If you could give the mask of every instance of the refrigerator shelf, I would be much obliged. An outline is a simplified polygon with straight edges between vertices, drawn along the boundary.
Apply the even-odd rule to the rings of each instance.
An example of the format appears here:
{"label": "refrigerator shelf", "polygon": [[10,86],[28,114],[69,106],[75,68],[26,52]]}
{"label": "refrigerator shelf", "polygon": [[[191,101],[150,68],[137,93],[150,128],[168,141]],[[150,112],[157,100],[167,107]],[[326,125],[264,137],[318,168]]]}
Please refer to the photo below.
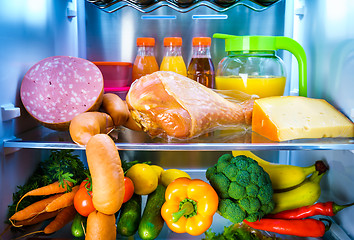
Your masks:
{"label": "refrigerator shelf", "polygon": [[[136,132],[125,128],[121,128],[109,134],[115,140],[117,148],[121,150],[142,151],[220,151],[243,150],[301,150],[354,150],[354,138],[332,138],[310,139],[305,139],[282,142],[273,142],[257,134],[250,131],[243,132],[232,130],[228,130],[216,131],[190,140],[182,141],[175,140],[167,141],[158,137],[153,139],[143,132]],[[84,150],[85,148],[76,144],[72,141],[68,131],[62,132],[56,131],[43,127],[38,127],[19,136],[13,139],[4,141],[4,147],[9,148],[49,149],[69,149]]]}
{"label": "refrigerator shelf", "polygon": [[159,8],[164,7],[169,7],[181,13],[188,12],[196,8],[201,6],[205,6],[215,11],[220,12],[224,12],[236,6],[242,5],[247,7],[255,11],[262,11],[266,9],[273,4],[280,0],[88,0],[86,1],[93,4],[100,9],[108,13],[114,12],[128,6],[133,8],[141,12],[145,13],[149,13]]}

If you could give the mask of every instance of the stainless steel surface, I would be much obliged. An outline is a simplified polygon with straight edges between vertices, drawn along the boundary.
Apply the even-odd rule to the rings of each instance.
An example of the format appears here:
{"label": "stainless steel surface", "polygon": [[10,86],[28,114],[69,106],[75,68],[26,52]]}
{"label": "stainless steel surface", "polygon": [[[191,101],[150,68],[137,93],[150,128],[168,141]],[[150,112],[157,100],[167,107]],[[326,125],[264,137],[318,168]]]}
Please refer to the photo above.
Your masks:
{"label": "stainless steel surface", "polygon": [[[197,8],[187,13],[182,14],[168,7],[162,7],[149,14],[142,13],[132,8],[128,7],[119,10],[112,13],[107,13],[99,9],[90,3],[85,3],[86,19],[86,55],[89,60],[98,61],[118,61],[133,62],[136,54],[136,37],[155,37],[156,41],[156,52],[158,63],[161,63],[163,52],[163,37],[178,36],[183,38],[183,46],[182,53],[186,64],[190,62],[192,51],[192,38],[196,36],[207,36],[211,37],[215,32],[237,35],[284,35],[285,1],[280,1],[263,11],[259,12],[254,11],[249,8],[242,5],[237,6],[223,13],[219,13],[203,6]],[[212,39],[211,54],[216,67],[218,63],[226,54],[224,50],[224,41]]]}
{"label": "stainless steel surface", "polygon": [[[199,0],[195,1],[193,0],[189,1],[167,0],[162,0],[140,1],[138,0],[130,2],[117,0],[119,1],[111,1],[107,3],[103,3],[99,1],[88,1],[96,6],[106,12],[113,12],[121,9],[126,7],[130,7],[144,13],[148,13],[153,11],[161,7],[167,6],[176,11],[183,13],[188,12],[198,7],[205,6],[209,8],[219,12],[223,12],[228,10],[236,6],[242,5],[247,7],[255,11],[261,11],[265,9],[277,0],[272,1],[268,1],[270,4],[258,4],[253,1],[247,0],[236,0],[231,3],[226,4],[222,4],[216,3],[219,1],[207,0]],[[178,4],[181,2],[190,2],[185,4]],[[146,2],[146,4],[138,4],[136,3]]]}
{"label": "stainless steel surface", "polygon": [[[332,138],[295,140],[283,142],[273,142],[251,131],[241,132],[233,130],[223,131],[215,131],[208,135],[203,135],[199,137],[184,141],[180,140],[172,140],[168,141],[161,138],[151,138],[145,133],[132,131],[125,128],[121,128],[111,135],[115,139],[116,145],[119,150],[141,151],[220,151],[243,150],[354,150],[354,139],[350,138]],[[68,132],[60,132],[41,127],[18,136],[18,137],[4,142],[4,147],[11,148],[31,148],[35,149],[39,148],[48,149],[73,149],[84,150],[84,147],[79,146],[72,141]]]}

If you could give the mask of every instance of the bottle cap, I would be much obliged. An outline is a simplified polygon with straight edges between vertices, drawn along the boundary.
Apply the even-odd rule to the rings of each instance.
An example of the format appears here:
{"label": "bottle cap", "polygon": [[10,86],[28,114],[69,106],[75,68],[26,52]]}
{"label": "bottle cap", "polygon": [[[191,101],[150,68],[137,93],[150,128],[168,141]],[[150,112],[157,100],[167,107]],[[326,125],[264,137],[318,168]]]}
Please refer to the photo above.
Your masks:
{"label": "bottle cap", "polygon": [[155,46],[155,39],[153,38],[147,37],[143,37],[145,38],[137,38],[137,41],[136,39],[137,46]]}
{"label": "bottle cap", "polygon": [[192,45],[195,46],[210,46],[211,44],[211,38],[209,37],[194,37],[192,41]]}
{"label": "bottle cap", "polygon": [[164,38],[164,46],[182,46],[182,38],[180,37],[168,37]]}

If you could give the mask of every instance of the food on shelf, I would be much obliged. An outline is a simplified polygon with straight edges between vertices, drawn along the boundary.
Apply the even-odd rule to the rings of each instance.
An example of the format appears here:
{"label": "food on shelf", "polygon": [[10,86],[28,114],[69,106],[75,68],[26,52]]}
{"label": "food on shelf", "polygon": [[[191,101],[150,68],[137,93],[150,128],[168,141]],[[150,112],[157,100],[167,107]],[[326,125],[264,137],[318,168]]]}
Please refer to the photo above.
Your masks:
{"label": "food on shelf", "polygon": [[284,219],[301,219],[309,217],[318,216],[316,215],[330,216],[334,216],[340,211],[348,207],[350,207],[354,205],[354,203],[349,204],[345,205],[339,205],[331,201],[328,202],[318,202],[312,205],[305,206],[297,208],[282,211],[275,214],[269,214],[266,216],[267,218]]}
{"label": "food on shelf", "polygon": [[274,236],[276,235],[274,235],[263,233],[250,227],[242,222],[243,223],[234,224],[227,226],[224,227],[224,231],[221,233],[217,233],[213,232],[210,228],[209,230],[205,232],[205,238],[202,239],[205,240],[234,240],[238,239],[247,240],[277,240],[281,239]]}
{"label": "food on shelf", "polygon": [[119,154],[115,144],[111,138],[106,134],[95,134],[88,142],[86,146],[86,157],[92,180],[92,200],[96,210],[107,215],[115,214],[121,207],[123,200],[125,191],[124,186],[124,175]]}
{"label": "food on shelf", "polygon": [[274,141],[284,141],[296,139],[311,138],[338,137],[354,137],[354,123],[337,110],[326,101],[322,99],[316,99],[297,96],[279,96],[277,97],[272,97],[259,99],[255,100],[253,109],[252,122],[252,130],[257,133]]}
{"label": "food on shelf", "polygon": [[87,219],[88,218],[84,217],[78,213],[77,213],[72,222],[71,227],[71,231],[72,235],[76,238],[81,238],[85,237],[86,229],[86,223]]}
{"label": "food on shelf", "polygon": [[134,194],[130,200],[123,204],[121,209],[120,212],[119,218],[117,222],[117,233],[123,236],[129,237],[130,236],[134,235],[138,230],[139,224],[141,220],[142,197],[141,195],[135,194]]}
{"label": "food on shelf", "polygon": [[91,213],[90,214],[87,219],[87,223],[85,239],[88,240],[96,240],[100,239],[109,240],[116,240],[116,227],[115,223],[116,223],[115,215],[113,214],[109,215],[96,211],[95,211]]}
{"label": "food on shelf", "polygon": [[121,99],[118,95],[111,93],[105,93],[103,96],[102,106],[101,107],[102,111],[106,113],[112,118],[114,126],[116,127],[123,126],[132,130],[136,131],[140,131],[142,130],[139,126],[132,118],[127,105],[126,102]]}
{"label": "food on shelf", "polygon": [[268,173],[272,183],[273,190],[277,190],[286,189],[296,186],[303,182],[306,178],[308,176],[316,171],[325,172],[327,168],[323,161],[316,161],[316,163],[310,166],[305,167],[301,167],[292,165],[278,164],[271,163],[267,161],[262,159],[256,155],[249,151],[232,151],[233,156],[244,155],[253,159],[258,162],[259,165]]}
{"label": "food on shelf", "polygon": [[155,191],[149,194],[146,203],[139,225],[138,230],[139,237],[144,240],[148,240],[157,238],[161,231],[164,225],[164,220],[161,215],[161,209],[165,201],[165,194],[166,188],[162,185],[158,185]]}
{"label": "food on shelf", "polygon": [[298,186],[297,186],[286,191],[274,192],[273,199],[275,203],[275,207],[271,213],[277,213],[282,211],[296,208],[313,204],[318,200],[321,194],[320,180],[321,180],[325,173],[320,174],[317,171],[314,173]]}
{"label": "food on shelf", "polygon": [[325,233],[327,228],[323,221],[315,219],[288,220],[280,219],[271,219],[263,218],[258,221],[254,222],[250,222],[246,220],[243,221],[251,227],[260,230],[268,231],[285,235],[290,235],[302,237],[322,237]]}
{"label": "food on shelf", "polygon": [[129,169],[126,173],[126,177],[130,178],[133,182],[134,184],[134,193],[140,195],[147,195],[155,191],[158,185],[158,177],[154,169],[147,164],[143,163],[138,163],[129,168]]}
{"label": "food on shelf", "polygon": [[241,155],[234,157],[230,154],[223,154],[218,160],[217,164],[207,169],[206,176],[210,183],[218,194],[220,199],[218,210],[220,215],[228,219],[233,223],[237,223],[241,222],[245,219],[252,222],[256,221],[272,211],[274,207],[272,184],[268,174],[260,167],[256,161],[251,158]]}
{"label": "food on shelf", "polygon": [[157,175],[158,179],[158,184],[161,184],[161,175],[164,170],[161,166],[155,165],[150,165],[153,169]]}
{"label": "food on shelf", "polygon": [[85,146],[91,138],[93,136],[97,134],[104,134],[108,133],[114,129],[112,118],[108,114],[100,112],[86,112],[78,115],[73,118],[70,124],[69,128],[69,132],[72,140],[78,145]]}
{"label": "food on shelf", "polygon": [[128,177],[124,177],[124,181],[125,195],[124,193],[123,203],[127,202],[133,195],[134,193],[134,185],[133,181],[129,178]]}
{"label": "food on shelf", "polygon": [[166,200],[161,209],[161,214],[167,225],[171,230],[177,233],[187,233],[194,236],[200,235],[209,229],[213,221],[213,216],[218,208],[218,196],[214,189],[207,183],[199,179],[191,179],[183,177],[184,178],[178,178],[168,185],[165,196]]}
{"label": "food on shelf", "polygon": [[86,188],[85,185],[81,184],[83,185],[80,184],[80,188],[79,189],[76,193],[74,197],[74,204],[75,208],[79,214],[85,217],[86,217],[92,212],[96,210],[93,204],[92,199],[92,188],[90,183],[90,186]]}
{"label": "food on shelf", "polygon": [[133,83],[127,95],[126,100],[133,118],[141,127],[153,137],[161,135],[171,137],[185,139],[195,137],[219,127],[232,126],[245,127],[244,124],[251,123],[251,119],[247,117],[252,110],[252,104],[245,105],[237,104],[227,100],[212,90],[195,81],[181,75],[171,72],[158,71],[152,74],[144,76]]}
{"label": "food on shelf", "polygon": [[20,95],[23,105],[29,114],[43,125],[54,130],[68,130],[71,119],[81,113],[89,111],[94,111],[98,110],[102,102],[103,91],[103,77],[98,67],[91,62],[87,60],[79,58],[67,56],[54,56],[43,59],[32,66],[25,75],[21,85]]}
{"label": "food on shelf", "polygon": [[191,179],[191,178],[189,175],[189,174],[182,170],[178,169],[167,169],[161,173],[161,184],[162,184],[166,187],[173,181],[178,178],[185,177]]}

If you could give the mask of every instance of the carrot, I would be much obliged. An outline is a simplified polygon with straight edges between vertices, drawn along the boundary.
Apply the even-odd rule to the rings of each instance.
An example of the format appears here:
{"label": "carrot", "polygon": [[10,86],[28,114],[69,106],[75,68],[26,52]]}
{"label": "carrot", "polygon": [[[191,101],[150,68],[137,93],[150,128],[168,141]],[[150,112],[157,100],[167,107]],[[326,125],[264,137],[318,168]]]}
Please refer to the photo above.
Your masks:
{"label": "carrot", "polygon": [[79,188],[78,184],[77,186],[73,187],[71,192],[65,193],[61,196],[56,199],[47,205],[45,209],[46,212],[52,212],[69,206],[73,205],[73,203],[74,197]]}
{"label": "carrot", "polygon": [[74,205],[73,205],[66,207],[59,212],[53,221],[46,226],[43,231],[46,234],[50,234],[55,232],[59,230],[63,227],[68,223],[73,220],[77,212],[76,211]]}
{"label": "carrot", "polygon": [[50,203],[62,195],[63,194],[57,194],[55,195],[50,197],[36,202],[30,205],[22,210],[17,212],[13,215],[10,218],[11,221],[19,221],[29,219],[34,217],[41,213]]}
{"label": "carrot", "polygon": [[54,217],[57,216],[57,215],[59,211],[56,211],[52,212],[45,212],[38,215],[34,217],[20,221],[16,222],[16,226],[14,227],[20,227],[24,226],[33,225],[43,221]]}
{"label": "carrot", "polygon": [[46,186],[38,188],[28,192],[23,196],[21,198],[17,204],[16,207],[16,212],[20,202],[26,197],[29,196],[38,196],[49,195],[66,192],[68,190],[67,185],[71,186],[74,185],[70,182],[66,181],[64,181],[64,187],[59,185],[61,184],[57,181],[58,182],[55,182]]}

